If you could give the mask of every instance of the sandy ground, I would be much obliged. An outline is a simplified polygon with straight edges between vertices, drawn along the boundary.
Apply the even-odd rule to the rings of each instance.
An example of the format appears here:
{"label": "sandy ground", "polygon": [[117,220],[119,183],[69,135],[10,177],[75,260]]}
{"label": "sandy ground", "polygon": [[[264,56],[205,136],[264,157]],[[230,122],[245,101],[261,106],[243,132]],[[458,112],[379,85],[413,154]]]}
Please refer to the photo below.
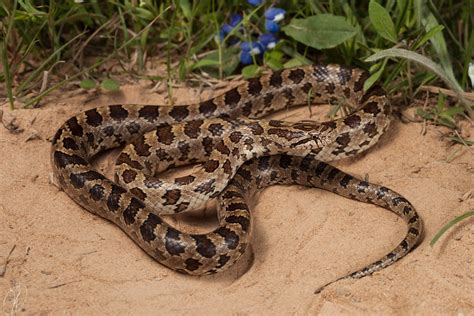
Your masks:
{"label": "sandy ground", "polygon": [[[4,121],[10,121],[13,115],[24,132],[13,134],[0,125],[0,305],[4,313],[43,314],[254,314],[441,314],[474,315],[474,219],[468,220],[455,227],[432,248],[428,243],[434,235],[448,220],[473,208],[474,167],[472,151],[462,146],[449,147],[440,138],[439,128],[428,126],[426,135],[421,136],[422,125],[418,123],[404,124],[397,120],[375,148],[360,156],[336,163],[341,169],[361,177],[369,175],[369,180],[389,187],[401,193],[413,203],[425,222],[425,238],[421,245],[404,259],[380,272],[360,280],[345,280],[334,283],[318,294],[312,293],[320,286],[378,259],[399,242],[405,233],[405,224],[391,213],[383,209],[342,198],[328,192],[295,186],[269,188],[260,195],[254,214],[255,222],[252,246],[243,258],[227,272],[209,277],[191,277],[173,272],[152,260],[114,225],[85,211],[50,183],[49,140],[62,122],[75,113],[96,106],[114,102],[144,102],[164,104],[163,98],[142,88],[124,87],[122,92],[107,94],[91,100],[91,95],[61,95],[37,109],[10,112],[4,104]],[[215,225],[214,212],[207,210],[204,217],[191,216],[179,219],[178,228],[192,222],[202,231]],[[185,91],[175,91],[179,101],[184,102],[191,96]],[[307,117],[307,110],[302,109],[292,119]]]}

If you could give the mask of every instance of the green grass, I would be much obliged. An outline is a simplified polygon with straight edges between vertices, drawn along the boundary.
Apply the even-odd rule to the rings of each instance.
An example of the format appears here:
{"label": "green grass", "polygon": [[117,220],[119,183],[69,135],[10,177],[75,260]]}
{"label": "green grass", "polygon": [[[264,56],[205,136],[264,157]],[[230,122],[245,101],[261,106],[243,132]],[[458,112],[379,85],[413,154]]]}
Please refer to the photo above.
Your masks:
{"label": "green grass", "polygon": [[[192,1],[188,0],[158,1],[86,1],[80,3],[62,1],[4,0],[0,5],[2,71],[0,78],[3,94],[14,108],[16,99],[27,106],[35,105],[46,95],[59,87],[118,89],[113,73],[104,73],[99,66],[112,61],[120,64],[125,75],[135,78],[173,82],[186,80],[190,73],[206,73],[220,78],[241,73],[246,77],[255,75],[265,68],[279,69],[318,61],[348,64],[370,70],[372,74],[365,88],[377,81],[382,83],[389,93],[409,105],[415,97],[422,97],[420,87],[426,85],[445,86],[456,93],[456,99],[443,98],[442,110],[434,101],[431,108],[417,111],[421,118],[456,129],[458,118],[473,118],[472,100],[465,97],[464,91],[471,89],[468,74],[468,67],[474,56],[474,0],[454,1],[391,0],[383,1],[286,1],[278,4],[288,12],[278,35],[280,42],[260,60],[254,57],[254,65],[244,67],[239,64],[239,48],[228,45],[233,36],[242,41],[265,31],[263,13],[269,4],[253,7],[243,0],[223,1]],[[237,12],[244,15],[242,33],[235,31],[225,37],[224,42],[216,41],[215,36],[223,23],[228,22],[230,15]],[[144,74],[146,59],[156,55],[166,61],[167,73],[161,77],[148,77]],[[41,86],[45,70],[49,77],[47,88]]]}
{"label": "green grass", "polygon": [[435,235],[432,239],[430,243],[431,246],[435,246],[434,245],[440,238],[443,235],[452,227],[458,223],[469,218],[474,216],[474,210],[471,210],[457,217],[450,221],[441,228]]}

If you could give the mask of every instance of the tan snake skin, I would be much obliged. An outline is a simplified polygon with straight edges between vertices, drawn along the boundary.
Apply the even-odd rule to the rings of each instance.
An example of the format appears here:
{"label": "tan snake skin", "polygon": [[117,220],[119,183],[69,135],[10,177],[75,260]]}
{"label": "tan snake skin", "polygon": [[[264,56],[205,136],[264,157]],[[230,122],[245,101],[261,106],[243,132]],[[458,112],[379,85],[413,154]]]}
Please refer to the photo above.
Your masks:
{"label": "tan snake skin", "polygon": [[[366,77],[362,71],[335,65],[322,66],[318,65],[284,70],[250,80],[216,98],[196,104],[170,107],[141,105],[115,105],[88,110],[69,119],[57,132],[53,139],[52,162],[54,172],[61,186],[70,197],[89,211],[115,223],[152,257],[166,266],[180,272],[196,275],[215,273],[231,266],[245,250],[251,231],[251,217],[247,204],[248,192],[276,183],[292,183],[322,188],[350,198],[375,204],[390,209],[408,222],[408,232],[404,240],[384,258],[350,275],[355,278],[370,274],[392,263],[402,257],[416,245],[421,235],[422,223],[414,209],[406,199],[389,189],[358,180],[318,160],[328,161],[356,154],[372,146],[389,125],[390,108],[383,90],[376,87],[365,93],[361,90]],[[311,101],[317,103],[334,102],[342,98],[358,106],[357,111],[339,120],[320,123],[307,121],[295,123],[255,120],[272,112]],[[219,217],[220,227],[207,234],[187,234],[170,227],[159,215],[181,212],[201,205],[210,198],[218,196],[220,200]],[[121,185],[110,180],[92,168],[90,161],[98,152],[129,144],[116,162]],[[203,170],[193,175],[166,181],[154,177],[155,173],[171,167],[203,161]]]}

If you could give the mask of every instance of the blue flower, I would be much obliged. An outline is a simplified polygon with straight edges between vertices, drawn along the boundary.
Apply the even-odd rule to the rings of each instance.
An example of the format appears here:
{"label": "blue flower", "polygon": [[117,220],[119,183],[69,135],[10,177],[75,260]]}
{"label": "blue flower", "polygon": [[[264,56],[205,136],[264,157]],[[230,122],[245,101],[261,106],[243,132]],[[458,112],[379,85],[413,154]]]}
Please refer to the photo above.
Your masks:
{"label": "blue flower", "polygon": [[230,23],[229,23],[232,27],[236,27],[242,20],[243,19],[242,15],[238,14],[233,14],[230,19]]}
{"label": "blue flower", "polygon": [[268,20],[270,20],[276,23],[284,19],[286,11],[285,10],[280,8],[273,7],[268,9],[267,9],[264,14],[265,18]]}
{"label": "blue flower", "polygon": [[272,33],[276,33],[280,30],[280,26],[277,23],[284,19],[286,11],[285,10],[280,8],[272,7],[265,11],[264,15],[266,19],[265,22],[265,28],[268,32]]}
{"label": "blue flower", "polygon": [[264,46],[265,50],[271,49],[274,48],[278,40],[275,35],[274,35],[270,33],[266,33],[259,36],[259,42]]}
{"label": "blue flower", "polygon": [[247,0],[248,3],[253,6],[258,6],[262,4],[263,2],[263,0]]}
{"label": "blue flower", "polygon": [[253,60],[252,56],[257,55],[262,55],[265,50],[265,48],[261,43],[257,42],[242,42],[240,45],[241,50],[240,59],[241,63],[244,64],[250,64],[254,61]]}
{"label": "blue flower", "polygon": [[240,45],[241,50],[247,52],[248,52],[253,55],[258,55],[264,52],[264,48],[261,43],[257,42],[242,42]]}
{"label": "blue flower", "polygon": [[240,62],[245,65],[247,65],[252,64],[253,60],[251,55],[248,53],[242,51],[240,55]]}
{"label": "blue flower", "polygon": [[225,36],[226,35],[230,33],[242,20],[243,19],[241,15],[237,14],[233,14],[231,17],[230,22],[229,24],[223,24],[221,28],[221,32],[223,32]]}
{"label": "blue flower", "polygon": [[233,27],[231,25],[227,24],[223,24],[221,28],[221,32],[225,34],[224,35],[228,34],[229,33],[233,30]]}
{"label": "blue flower", "polygon": [[218,31],[220,32],[217,32],[214,38],[216,42],[222,42],[225,36],[225,32],[221,29],[221,30]]}
{"label": "blue flower", "polygon": [[266,19],[265,22],[265,27],[266,31],[270,32],[271,33],[276,33],[280,30],[280,26],[275,22],[274,22],[271,20]]}

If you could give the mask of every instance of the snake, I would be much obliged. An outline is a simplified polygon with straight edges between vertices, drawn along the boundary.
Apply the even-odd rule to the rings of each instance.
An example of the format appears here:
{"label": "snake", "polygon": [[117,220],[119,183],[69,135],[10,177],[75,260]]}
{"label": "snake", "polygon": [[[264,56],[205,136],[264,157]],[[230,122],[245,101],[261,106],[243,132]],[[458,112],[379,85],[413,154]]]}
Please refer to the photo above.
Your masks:
{"label": "snake", "polygon": [[[384,268],[401,258],[414,248],[422,238],[422,221],[412,204],[404,197],[388,188],[360,180],[326,163],[330,161],[355,155],[373,146],[387,128],[390,122],[391,108],[384,90],[376,85],[366,91],[362,88],[369,75],[360,69],[332,64],[328,65],[311,65],[271,72],[245,81],[217,97],[194,104],[169,106],[130,104],[116,104],[90,109],[68,119],[57,131],[52,139],[51,161],[54,175],[61,188],[77,203],[90,212],[112,222],[124,231],[134,242],[159,263],[175,271],[192,275],[206,275],[223,271],[233,265],[241,256],[249,243],[253,225],[249,201],[253,193],[273,184],[296,184],[324,189],[349,198],[381,206],[390,210],[405,220],[408,226],[406,235],[396,248],[382,258],[363,268],[349,274],[348,278],[359,278]],[[325,122],[306,121],[292,122],[263,119],[266,115],[295,106],[311,103],[334,103],[342,100],[357,109],[345,117]],[[167,223],[165,216],[190,210],[200,206],[211,198],[217,198],[219,226],[211,232],[200,234],[182,232]],[[92,160],[99,152],[125,146],[116,163],[117,175],[116,180],[109,179],[92,166]],[[155,175],[169,168],[202,161],[202,168],[195,174],[166,180]]]}

